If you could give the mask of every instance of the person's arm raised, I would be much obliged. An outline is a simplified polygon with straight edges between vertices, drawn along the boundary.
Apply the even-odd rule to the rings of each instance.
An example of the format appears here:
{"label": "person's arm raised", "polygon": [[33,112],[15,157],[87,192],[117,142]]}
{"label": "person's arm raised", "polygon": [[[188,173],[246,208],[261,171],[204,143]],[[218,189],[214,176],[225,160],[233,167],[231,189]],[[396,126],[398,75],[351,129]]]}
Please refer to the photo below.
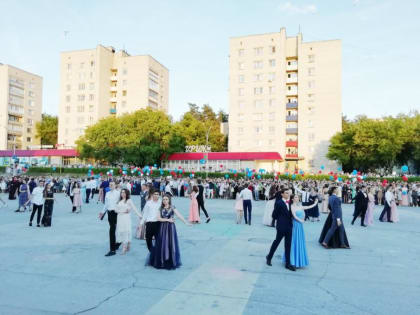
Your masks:
{"label": "person's arm raised", "polygon": [[175,208],[173,208],[173,210],[175,214],[181,221],[188,226],[191,226],[191,224],[187,222],[179,211]]}

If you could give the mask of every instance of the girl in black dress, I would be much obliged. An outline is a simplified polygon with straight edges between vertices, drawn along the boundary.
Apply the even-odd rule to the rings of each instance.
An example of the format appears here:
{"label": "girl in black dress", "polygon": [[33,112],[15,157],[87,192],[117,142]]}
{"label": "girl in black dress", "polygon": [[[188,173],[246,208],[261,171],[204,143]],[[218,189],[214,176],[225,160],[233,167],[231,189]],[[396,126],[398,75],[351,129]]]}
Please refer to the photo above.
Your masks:
{"label": "girl in black dress", "polygon": [[53,188],[51,184],[52,183],[48,183],[45,188],[44,191],[44,200],[45,198],[44,207],[44,214],[41,222],[44,227],[50,227],[51,225],[53,209],[54,201],[54,195]]}

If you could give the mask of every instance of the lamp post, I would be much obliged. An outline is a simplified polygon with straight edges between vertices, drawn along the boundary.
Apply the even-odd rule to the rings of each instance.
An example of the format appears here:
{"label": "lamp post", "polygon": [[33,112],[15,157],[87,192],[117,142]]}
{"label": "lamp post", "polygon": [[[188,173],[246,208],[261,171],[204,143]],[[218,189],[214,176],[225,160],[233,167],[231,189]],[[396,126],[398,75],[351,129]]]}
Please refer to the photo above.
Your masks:
{"label": "lamp post", "polygon": [[[207,131],[206,134],[206,151],[207,151],[208,144],[208,140],[210,132],[210,131],[212,127],[210,126]],[[208,173],[208,152],[206,152],[206,179],[207,179]]]}

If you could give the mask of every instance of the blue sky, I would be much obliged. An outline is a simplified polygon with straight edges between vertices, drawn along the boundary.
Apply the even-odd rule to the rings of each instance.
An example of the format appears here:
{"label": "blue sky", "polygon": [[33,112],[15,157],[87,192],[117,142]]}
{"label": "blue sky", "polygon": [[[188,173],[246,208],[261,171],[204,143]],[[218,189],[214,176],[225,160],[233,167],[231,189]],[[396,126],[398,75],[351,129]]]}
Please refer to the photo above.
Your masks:
{"label": "blue sky", "polygon": [[0,62],[13,65],[44,77],[43,106],[44,112],[57,114],[59,95],[59,51],[93,48],[98,44],[111,45],[118,49],[125,48],[131,55],[144,54],[152,55],[170,70],[170,113],[176,120],[186,110],[188,101],[200,104],[208,103],[216,110],[220,109],[228,110],[228,37],[279,31],[284,26],[289,36],[295,36],[301,25],[304,41],[331,39],[341,39],[343,46],[343,113],[349,117],[364,114],[373,117],[396,114],[420,108],[420,18],[420,1],[412,0],[397,1],[355,0],[249,1],[245,0],[205,1],[196,0],[184,1],[117,1],[75,0],[71,1],[53,0],[28,0],[12,1],[0,0]]}

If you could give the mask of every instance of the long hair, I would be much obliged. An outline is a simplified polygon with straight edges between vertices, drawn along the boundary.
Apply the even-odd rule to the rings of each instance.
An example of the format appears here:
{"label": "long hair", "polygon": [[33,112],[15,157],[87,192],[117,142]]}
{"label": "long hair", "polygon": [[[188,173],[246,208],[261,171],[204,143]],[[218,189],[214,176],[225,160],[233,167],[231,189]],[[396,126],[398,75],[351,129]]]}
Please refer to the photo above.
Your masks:
{"label": "long hair", "polygon": [[162,214],[162,211],[164,208],[165,207],[163,202],[163,198],[167,197],[169,200],[168,205],[169,203],[169,208],[173,207],[172,206],[171,199],[171,195],[167,194],[166,194],[162,197],[162,201],[160,209],[160,210]]}
{"label": "long hair", "polygon": [[120,195],[120,199],[119,199],[121,202],[122,198],[121,193],[124,191],[126,195],[125,203],[126,202],[130,199],[130,193],[128,189],[124,188],[122,189],[121,190]]}

